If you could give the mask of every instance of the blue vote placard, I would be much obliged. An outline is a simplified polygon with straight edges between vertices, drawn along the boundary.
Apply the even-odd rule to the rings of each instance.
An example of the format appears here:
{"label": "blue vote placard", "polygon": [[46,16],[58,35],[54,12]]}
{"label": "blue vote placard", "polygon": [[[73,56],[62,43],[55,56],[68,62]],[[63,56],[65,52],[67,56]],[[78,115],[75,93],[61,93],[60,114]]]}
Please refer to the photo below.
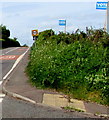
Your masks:
{"label": "blue vote placard", "polygon": [[96,5],[96,9],[105,10],[107,9],[107,3],[109,2],[97,2]]}
{"label": "blue vote placard", "polygon": [[59,25],[62,26],[66,26],[66,20],[59,20]]}

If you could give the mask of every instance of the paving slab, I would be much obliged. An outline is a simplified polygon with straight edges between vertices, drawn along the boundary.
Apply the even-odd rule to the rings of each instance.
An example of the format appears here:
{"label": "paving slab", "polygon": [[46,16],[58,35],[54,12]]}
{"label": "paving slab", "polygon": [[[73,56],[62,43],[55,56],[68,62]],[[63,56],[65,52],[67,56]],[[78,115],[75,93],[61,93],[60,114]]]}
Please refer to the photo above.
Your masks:
{"label": "paving slab", "polygon": [[68,100],[61,95],[55,94],[44,94],[43,97],[43,102],[41,103],[45,104],[56,107],[63,107],[68,106],[68,101],[67,103]]}
{"label": "paving slab", "polygon": [[49,94],[44,94],[43,97],[43,102],[41,103],[45,104],[56,107],[60,107],[58,108],[63,107],[69,107],[78,109],[83,111],[86,112],[85,105],[84,107],[84,102],[79,100],[73,99],[72,98],[70,103],[69,104],[67,97],[66,99],[63,95]]}

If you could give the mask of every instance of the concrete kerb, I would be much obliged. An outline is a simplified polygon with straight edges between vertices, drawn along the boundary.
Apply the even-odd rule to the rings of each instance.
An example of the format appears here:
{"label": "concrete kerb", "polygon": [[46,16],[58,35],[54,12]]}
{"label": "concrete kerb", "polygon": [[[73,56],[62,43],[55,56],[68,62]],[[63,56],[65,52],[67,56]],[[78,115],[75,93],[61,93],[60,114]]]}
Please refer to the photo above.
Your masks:
{"label": "concrete kerb", "polygon": [[4,94],[5,94],[12,97],[22,100],[33,103],[34,104],[36,104],[36,101],[30,99],[26,97],[24,97],[18,94],[11,92],[7,90],[5,90],[7,89],[3,86],[2,90]]}
{"label": "concrete kerb", "polygon": [[5,88],[6,84],[8,81],[8,79],[7,79],[3,82],[2,87],[2,92],[5,94],[15,98],[20,99],[25,101],[30,102],[34,104],[38,103],[37,102],[32,100],[28,98],[15,93],[9,91]]}
{"label": "concrete kerb", "polygon": [[[42,106],[47,107],[51,107],[49,105],[41,103],[37,103],[37,102],[28,98],[15,93],[8,91],[5,87],[8,81],[8,79],[7,79],[3,82],[2,87],[2,92],[7,95],[21,100],[32,103],[33,104]],[[63,108],[53,107],[52,105],[52,108],[59,109],[61,110]]]}
{"label": "concrete kerb", "polygon": [[[29,102],[33,104],[42,106],[47,107],[52,107],[43,103],[38,103],[35,101],[28,98],[15,93],[9,91],[5,88],[6,84],[8,81],[8,79],[6,79],[3,83],[2,89],[3,93],[7,95],[21,100]],[[87,115],[92,115],[102,117],[107,117],[105,118],[109,117],[109,115],[105,114],[98,114],[100,115],[91,113],[85,112],[83,113]],[[63,108],[55,107],[51,106],[54,108],[62,110],[61,109]]]}
{"label": "concrete kerb", "polygon": [[[50,107],[49,105],[42,103],[37,103],[37,105],[48,107]],[[51,106],[53,108],[62,110],[64,108],[60,107],[61,108],[58,107]],[[84,112],[84,114],[89,115],[95,116],[94,115],[94,114],[86,112]],[[75,110],[75,112],[76,112],[76,111]],[[97,115],[96,114],[96,116],[97,116]]]}
{"label": "concrete kerb", "polygon": [[[52,107],[46,104],[42,103],[37,103],[37,102],[32,100],[28,98],[15,93],[9,91],[5,88],[6,82],[7,84],[8,80],[5,80],[5,82],[3,84],[2,90],[4,94],[5,94],[12,97],[17,98],[21,100],[23,100],[29,102],[33,104],[35,104],[46,107],[50,107]],[[91,113],[84,112],[84,114],[89,115],[94,115]],[[61,111],[62,108],[52,106],[53,107],[51,108],[60,109]]]}

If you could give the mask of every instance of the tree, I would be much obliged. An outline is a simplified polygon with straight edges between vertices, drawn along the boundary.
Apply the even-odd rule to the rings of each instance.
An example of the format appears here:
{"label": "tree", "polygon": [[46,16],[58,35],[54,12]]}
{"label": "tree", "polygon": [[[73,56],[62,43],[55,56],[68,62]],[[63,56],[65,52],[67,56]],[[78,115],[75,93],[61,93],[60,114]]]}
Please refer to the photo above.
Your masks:
{"label": "tree", "polygon": [[7,27],[1,24],[0,27],[0,41],[1,39],[0,43],[3,45],[1,46],[0,47],[4,48],[9,47],[19,47],[20,45],[20,43],[18,42],[16,37],[12,38],[14,39],[9,38],[10,36],[10,30],[6,28]]}
{"label": "tree", "polygon": [[16,41],[17,41],[17,38],[16,37],[12,38]]}
{"label": "tree", "polygon": [[0,38],[7,40],[10,36],[10,30],[6,29],[6,26],[0,25],[0,29],[2,34],[1,33],[2,37]]}

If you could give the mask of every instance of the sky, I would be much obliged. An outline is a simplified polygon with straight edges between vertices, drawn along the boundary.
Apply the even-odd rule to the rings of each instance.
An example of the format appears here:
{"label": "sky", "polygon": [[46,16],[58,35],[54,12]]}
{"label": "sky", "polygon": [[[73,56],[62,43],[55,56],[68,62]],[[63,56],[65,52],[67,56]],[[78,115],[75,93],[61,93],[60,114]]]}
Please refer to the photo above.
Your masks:
{"label": "sky", "polygon": [[43,31],[47,29],[53,29],[57,35],[59,31],[64,31],[64,27],[63,26],[59,26],[59,20],[61,19],[65,19],[66,21],[66,31],[71,33],[77,29],[79,28],[81,30],[85,30],[86,27],[91,27],[91,26],[95,29],[99,29],[104,27],[106,16],[106,10],[97,10],[96,7],[96,1],[83,1],[77,0],[76,2],[74,1],[69,0],[65,1],[59,0],[58,1],[57,3],[56,0],[51,2],[41,0],[40,2],[38,1],[31,0],[31,2],[27,0],[21,0],[17,2],[13,2],[13,0],[9,1],[8,0],[4,0],[0,5],[0,19],[1,23],[0,24],[6,25],[9,30],[10,30],[11,34],[10,38],[17,37],[21,45],[27,44],[27,45],[31,46],[33,43],[34,42],[31,34],[31,30],[38,29],[39,32]]}

